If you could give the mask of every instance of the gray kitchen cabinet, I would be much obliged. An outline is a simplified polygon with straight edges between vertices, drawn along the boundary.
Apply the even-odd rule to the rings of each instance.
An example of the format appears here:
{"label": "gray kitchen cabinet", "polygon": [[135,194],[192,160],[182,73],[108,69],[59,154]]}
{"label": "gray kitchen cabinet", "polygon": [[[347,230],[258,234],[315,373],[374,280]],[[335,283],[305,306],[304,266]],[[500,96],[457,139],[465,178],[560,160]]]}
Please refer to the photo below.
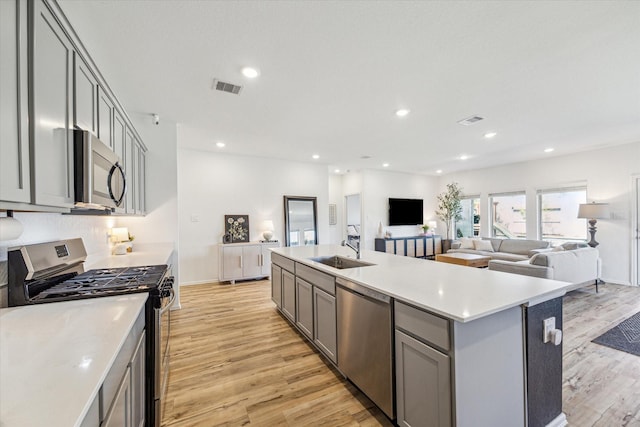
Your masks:
{"label": "gray kitchen cabinet", "polygon": [[101,425],[103,427],[132,427],[131,410],[131,386],[130,377],[131,373],[130,367],[127,367],[110,409]]}
{"label": "gray kitchen cabinet", "polygon": [[104,90],[99,85],[98,90],[98,100],[97,135],[100,140],[120,156],[116,151],[114,140],[115,131],[114,127],[115,113],[115,109],[114,104]]}
{"label": "gray kitchen cabinet", "polygon": [[98,134],[97,120],[98,96],[98,83],[96,78],[93,73],[84,61],[75,53],[74,58],[74,125],[81,129],[89,131],[97,136]]}
{"label": "gray kitchen cabinet", "polygon": [[137,156],[135,164],[136,168],[136,206],[135,211],[136,215],[142,216],[146,214],[146,196],[145,192],[146,178],[146,159],[145,152],[139,144],[136,144]]}
{"label": "gray kitchen cabinet", "polygon": [[295,276],[287,270],[282,270],[282,313],[293,322],[295,323],[296,305],[296,291]]}
{"label": "gray kitchen cabinet", "polygon": [[131,360],[130,366],[131,380],[131,407],[132,427],[144,427],[145,423],[145,356],[146,350],[145,341],[146,335],[143,331]]}
{"label": "gray kitchen cabinet", "polygon": [[272,287],[271,295],[271,299],[280,310],[282,306],[282,268],[275,264],[271,264],[271,289]]}
{"label": "gray kitchen cabinet", "polygon": [[313,337],[314,342],[325,354],[332,362],[337,363],[337,340],[336,317],[336,298],[318,287],[314,285],[313,292],[313,326],[314,330]]}
{"label": "gray kitchen cabinet", "polygon": [[314,323],[313,302],[313,286],[304,280],[296,276],[296,324],[301,331],[309,338],[313,340]]}
{"label": "gray kitchen cabinet", "polygon": [[32,41],[33,45],[31,60],[31,68],[33,72],[32,86],[31,125],[33,130],[32,151],[33,160],[32,165],[35,178],[33,200],[34,204],[62,207],[72,207],[74,203],[73,156],[73,142],[70,132],[73,109],[73,63],[74,51],[73,46],[57,19],[43,1],[34,1],[31,18],[33,34]]}
{"label": "gray kitchen cabinet", "polygon": [[395,314],[395,338],[397,423],[401,426],[422,427],[438,427],[451,426],[451,362],[448,353],[451,347],[450,342],[449,321],[395,300],[394,308]]}
{"label": "gray kitchen cabinet", "polygon": [[135,201],[137,197],[137,193],[135,171],[135,160],[136,158],[134,154],[137,150],[133,133],[131,129],[127,126],[125,130],[124,149],[124,159],[122,159],[124,166],[127,189],[125,197],[125,213],[129,215],[135,215]]}
{"label": "gray kitchen cabinet", "polygon": [[415,427],[423,426],[436,427],[445,427],[451,426],[451,401],[450,360],[449,356],[418,340],[396,329],[395,333],[396,351],[396,382],[397,422],[398,426]]}
{"label": "gray kitchen cabinet", "polygon": [[[125,172],[125,177],[128,176],[127,167],[125,163],[125,145],[126,123],[118,110],[114,110],[113,118],[113,130],[112,134],[113,146],[114,151],[120,159],[120,164],[123,168]],[[116,208],[114,213],[119,214],[125,214],[126,212],[127,197],[126,195],[120,206]],[[129,181],[126,184],[126,192],[131,191]]]}
{"label": "gray kitchen cabinet", "polygon": [[31,199],[29,160],[30,156],[28,120],[28,68],[27,21],[27,0],[22,0],[0,1],[0,26],[2,33],[0,40],[0,77],[0,112],[0,180],[0,200],[9,202],[29,203]]}

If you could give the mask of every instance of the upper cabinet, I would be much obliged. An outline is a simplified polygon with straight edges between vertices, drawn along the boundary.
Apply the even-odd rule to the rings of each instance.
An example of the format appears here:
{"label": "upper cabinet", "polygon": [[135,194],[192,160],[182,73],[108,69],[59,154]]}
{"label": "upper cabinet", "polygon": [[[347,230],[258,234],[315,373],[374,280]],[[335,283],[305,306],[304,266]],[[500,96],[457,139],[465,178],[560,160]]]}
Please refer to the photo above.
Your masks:
{"label": "upper cabinet", "polygon": [[0,57],[1,92],[0,137],[0,209],[11,209],[58,212],[68,212],[74,205],[74,150],[71,129],[78,128],[89,131],[116,152],[126,173],[127,191],[126,204],[115,210],[115,214],[142,215],[146,214],[145,195],[146,148],[124,111],[59,7],[55,0],[0,0]]}
{"label": "upper cabinet", "polygon": [[97,115],[98,83],[96,78],[82,59],[76,54],[74,60],[74,126],[78,128],[89,131],[98,137],[97,121],[98,113]]}
{"label": "upper cabinet", "polygon": [[0,94],[0,162],[0,200],[21,203],[27,203],[31,202],[30,173],[29,165],[30,155],[28,124],[28,87],[27,4],[26,0],[4,1],[0,2],[0,28],[1,32],[0,43]]}
{"label": "upper cabinet", "polygon": [[100,87],[98,87],[98,131],[97,135],[100,140],[115,151],[114,140],[114,116],[115,108],[113,103],[104,90]]}
{"label": "upper cabinet", "polygon": [[73,105],[73,78],[74,48],[57,19],[43,1],[34,1],[31,16],[33,33],[31,40],[31,66],[33,79],[31,113],[33,130],[32,139],[32,172],[35,179],[33,203],[40,205],[47,205],[73,208],[74,200],[73,161],[73,141],[70,134]]}

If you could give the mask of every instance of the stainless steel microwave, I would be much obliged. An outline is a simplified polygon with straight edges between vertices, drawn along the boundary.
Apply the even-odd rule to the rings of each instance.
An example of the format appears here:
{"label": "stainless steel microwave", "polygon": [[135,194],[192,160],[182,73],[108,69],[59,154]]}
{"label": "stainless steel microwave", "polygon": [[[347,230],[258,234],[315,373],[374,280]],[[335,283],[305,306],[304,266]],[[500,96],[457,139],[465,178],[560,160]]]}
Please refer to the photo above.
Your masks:
{"label": "stainless steel microwave", "polygon": [[118,157],[114,152],[94,135],[86,130],[73,129],[74,149],[74,173],[75,195],[75,207],[85,209],[104,209],[112,211],[123,204],[126,191],[126,182],[125,173]]}

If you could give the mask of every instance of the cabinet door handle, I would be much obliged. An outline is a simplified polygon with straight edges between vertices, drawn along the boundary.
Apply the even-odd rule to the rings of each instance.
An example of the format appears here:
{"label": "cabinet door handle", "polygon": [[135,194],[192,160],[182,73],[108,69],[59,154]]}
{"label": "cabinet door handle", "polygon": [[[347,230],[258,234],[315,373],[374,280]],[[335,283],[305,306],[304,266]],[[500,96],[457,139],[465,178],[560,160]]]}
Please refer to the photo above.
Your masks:
{"label": "cabinet door handle", "polygon": [[264,259],[262,254],[260,254],[259,257],[259,264],[260,266],[264,266]]}
{"label": "cabinet door handle", "polygon": [[243,257],[241,256],[240,255],[239,260],[240,268],[243,268]]}

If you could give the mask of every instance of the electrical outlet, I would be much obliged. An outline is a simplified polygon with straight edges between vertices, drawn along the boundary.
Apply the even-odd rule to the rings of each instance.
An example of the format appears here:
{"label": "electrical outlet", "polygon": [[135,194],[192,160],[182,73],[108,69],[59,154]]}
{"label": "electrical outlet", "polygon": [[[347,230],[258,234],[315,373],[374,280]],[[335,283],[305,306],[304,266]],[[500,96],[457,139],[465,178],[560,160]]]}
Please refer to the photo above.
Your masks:
{"label": "electrical outlet", "polygon": [[543,343],[547,343],[547,342],[551,341],[551,332],[555,330],[556,328],[556,321],[555,317],[549,317],[551,318],[544,319],[543,322]]}
{"label": "electrical outlet", "polygon": [[191,215],[191,222],[199,222],[200,220],[198,215]]}

